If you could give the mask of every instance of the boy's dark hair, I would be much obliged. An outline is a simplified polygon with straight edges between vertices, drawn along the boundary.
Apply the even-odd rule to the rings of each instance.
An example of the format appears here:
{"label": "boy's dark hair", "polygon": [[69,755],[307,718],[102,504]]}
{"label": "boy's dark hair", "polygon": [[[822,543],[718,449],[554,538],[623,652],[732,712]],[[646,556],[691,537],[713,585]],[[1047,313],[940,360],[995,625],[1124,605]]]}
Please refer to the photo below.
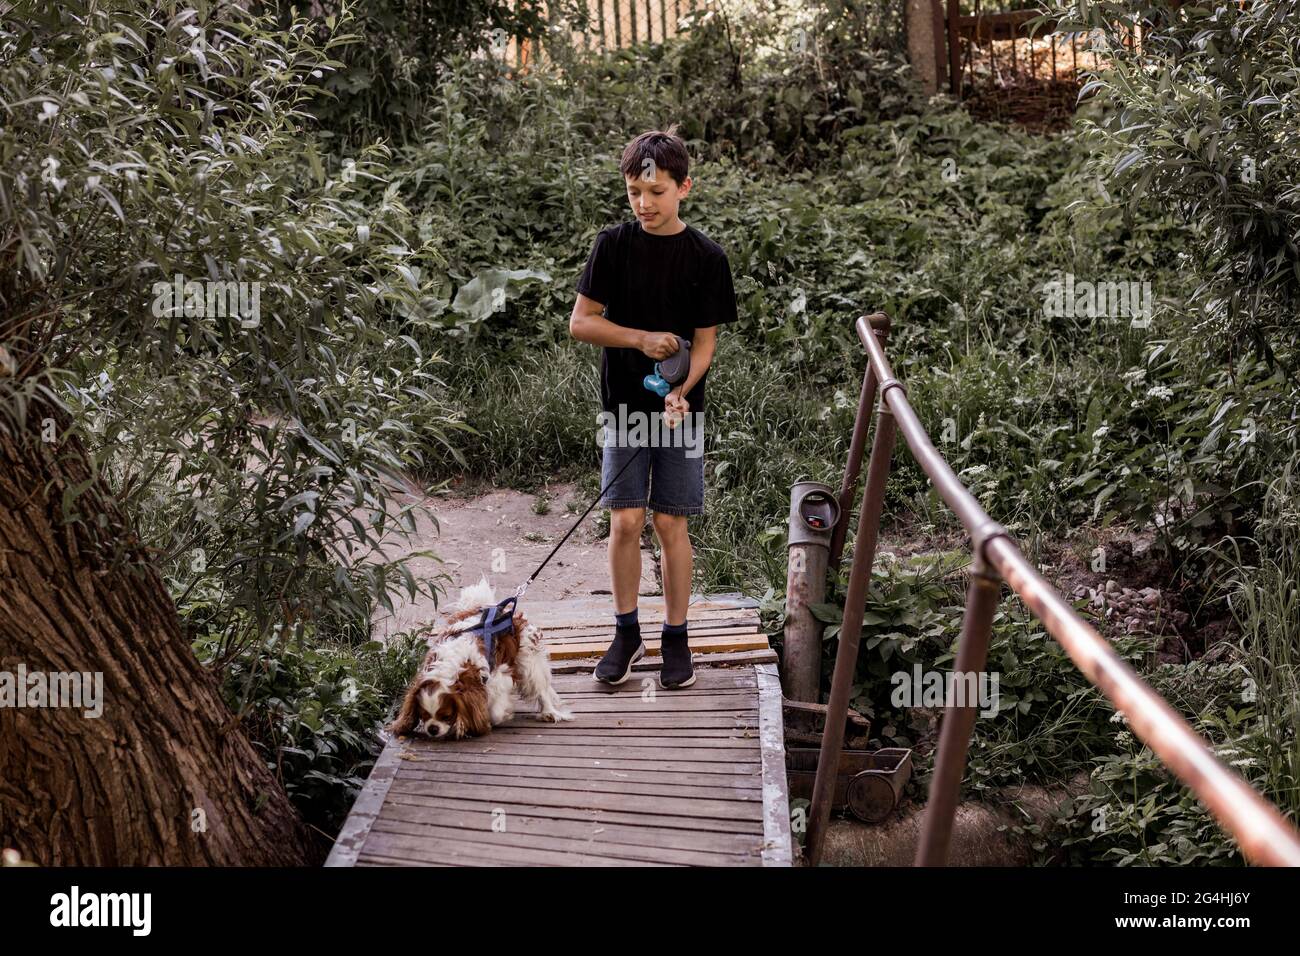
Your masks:
{"label": "boy's dark hair", "polygon": [[686,144],[677,133],[679,125],[675,123],[665,131],[653,130],[642,133],[627,145],[623,153],[620,169],[624,177],[647,175],[652,168],[657,174],[660,169],[670,174],[680,187],[688,175],[689,160]]}

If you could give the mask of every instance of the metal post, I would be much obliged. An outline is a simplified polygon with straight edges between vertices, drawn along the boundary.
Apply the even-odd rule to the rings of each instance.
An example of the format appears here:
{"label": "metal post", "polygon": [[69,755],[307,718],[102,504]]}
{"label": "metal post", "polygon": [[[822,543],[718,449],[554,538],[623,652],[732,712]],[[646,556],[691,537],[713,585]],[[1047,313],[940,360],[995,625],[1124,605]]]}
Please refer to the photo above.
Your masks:
{"label": "metal post", "polygon": [[959,0],[947,0],[947,14],[949,66],[952,94],[960,98],[961,94],[960,49],[957,21],[960,10]]}
{"label": "metal post", "polygon": [[945,47],[944,14],[939,0],[931,0],[932,31],[935,50],[936,76],[939,89],[949,84],[949,65]]}
{"label": "metal post", "polygon": [[[925,809],[915,863],[919,866],[941,866],[946,864],[954,819],[972,731],[979,708],[979,701],[965,701],[965,706],[945,708],[929,797]],[[957,657],[954,666],[957,676],[982,673],[986,664],[993,616],[1000,598],[1001,580],[982,556],[982,541],[975,541],[974,557]]]}
{"label": "metal post", "polygon": [[879,525],[896,434],[896,421],[886,402],[889,387],[901,387],[896,380],[884,384],[869,465],[864,500],[855,538],[854,554],[839,637],[838,649],[811,801],[806,847],[810,865],[819,863],[833,800],[849,702],[849,696],[854,677],[866,599],[878,539]]}
{"label": "metal post", "polygon": [[[820,703],[821,663],[823,655],[822,625],[810,609],[824,601],[828,552],[831,530],[838,525],[838,505],[833,498],[830,486],[821,482],[802,480],[792,486],[788,519],[786,605],[781,682],[787,700]],[[821,519],[813,524],[810,519]]]}
{"label": "metal post", "polygon": [[[857,482],[866,445],[866,438],[876,398],[877,381],[874,368],[868,360],[862,386],[842,485],[837,497],[840,517],[832,533],[828,562],[830,569],[838,570],[857,487]],[[876,313],[867,318],[882,348],[886,345],[892,319],[882,313]]]}

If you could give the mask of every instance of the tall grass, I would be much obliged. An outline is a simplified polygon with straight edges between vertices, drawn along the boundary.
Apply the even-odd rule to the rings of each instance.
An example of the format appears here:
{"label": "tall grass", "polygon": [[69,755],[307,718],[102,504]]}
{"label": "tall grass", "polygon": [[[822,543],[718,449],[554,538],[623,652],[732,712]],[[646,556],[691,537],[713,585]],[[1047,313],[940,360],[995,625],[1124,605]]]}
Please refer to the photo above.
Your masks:
{"label": "tall grass", "polygon": [[1241,659],[1248,675],[1243,683],[1242,703],[1254,705],[1260,720],[1243,746],[1257,763],[1255,772],[1262,775],[1264,789],[1278,805],[1294,819],[1300,819],[1300,510],[1294,460],[1268,490],[1261,530],[1265,540],[1257,567],[1243,570],[1230,604],[1241,630]]}

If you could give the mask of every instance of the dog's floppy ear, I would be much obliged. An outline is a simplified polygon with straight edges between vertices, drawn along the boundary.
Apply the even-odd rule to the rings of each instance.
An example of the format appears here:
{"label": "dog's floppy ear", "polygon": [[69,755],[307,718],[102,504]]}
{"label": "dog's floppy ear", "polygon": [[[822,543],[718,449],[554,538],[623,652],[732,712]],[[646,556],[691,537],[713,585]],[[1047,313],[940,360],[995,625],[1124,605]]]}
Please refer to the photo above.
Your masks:
{"label": "dog's floppy ear", "polygon": [[395,736],[407,736],[411,735],[418,721],[418,695],[423,682],[417,678],[408,688],[401,708],[395,718],[389,726],[389,731]]}

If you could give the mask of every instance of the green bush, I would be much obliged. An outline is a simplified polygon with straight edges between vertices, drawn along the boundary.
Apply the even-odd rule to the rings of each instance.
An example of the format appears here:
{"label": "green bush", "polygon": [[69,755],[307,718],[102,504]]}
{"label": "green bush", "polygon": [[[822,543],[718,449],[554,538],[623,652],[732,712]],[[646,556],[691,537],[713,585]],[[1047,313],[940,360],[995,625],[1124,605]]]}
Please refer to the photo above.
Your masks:
{"label": "green bush", "polygon": [[[305,820],[327,838],[337,833],[383,745],[378,732],[413,675],[427,647],[417,635],[399,635],[385,646],[373,641],[350,646],[323,641],[308,628],[274,633],[259,645],[246,648],[223,669],[222,694]],[[208,637],[195,642],[196,653],[207,662],[220,650],[218,641]]]}
{"label": "green bush", "polygon": [[[1281,358],[1294,383],[1295,310],[1300,297],[1300,248],[1296,241],[1300,212],[1296,202],[1300,171],[1300,148],[1293,133],[1300,101],[1300,9],[1290,0],[1204,6],[1149,0],[1139,5],[1080,1],[1054,4],[1062,31],[1092,30],[1105,45],[1108,67],[1085,84],[1081,96],[1094,91],[1106,108],[1102,116],[1084,123],[1098,175],[1106,175],[1132,212],[1150,203],[1175,210],[1196,229],[1197,240],[1186,249],[1200,283],[1186,305],[1205,344],[1222,353],[1238,353],[1248,344],[1264,359]],[[1142,44],[1125,43],[1136,27],[1142,29]]]}

